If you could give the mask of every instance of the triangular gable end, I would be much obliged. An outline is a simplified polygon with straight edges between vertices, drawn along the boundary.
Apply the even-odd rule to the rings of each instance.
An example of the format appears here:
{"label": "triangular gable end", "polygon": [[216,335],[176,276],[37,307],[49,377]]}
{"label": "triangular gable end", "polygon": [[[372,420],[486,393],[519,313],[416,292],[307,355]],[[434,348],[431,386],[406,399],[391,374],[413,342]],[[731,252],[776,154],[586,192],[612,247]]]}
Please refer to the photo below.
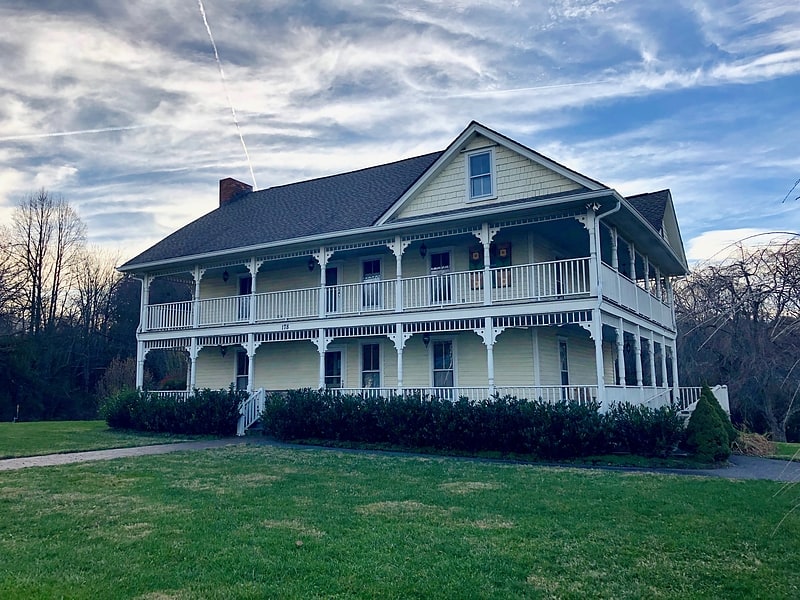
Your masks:
{"label": "triangular gable end", "polygon": [[688,266],[683,243],[671,194],[668,191],[662,226],[662,234],[670,246],[676,254],[684,266]]}
{"label": "triangular gable end", "polygon": [[[515,201],[567,193],[607,189],[603,184],[582,175],[478,123],[473,121],[448,147],[439,158],[393,205],[375,224],[381,224],[397,220]],[[495,192],[489,197],[476,200],[470,199],[468,193],[467,154],[485,149],[491,153]]]}

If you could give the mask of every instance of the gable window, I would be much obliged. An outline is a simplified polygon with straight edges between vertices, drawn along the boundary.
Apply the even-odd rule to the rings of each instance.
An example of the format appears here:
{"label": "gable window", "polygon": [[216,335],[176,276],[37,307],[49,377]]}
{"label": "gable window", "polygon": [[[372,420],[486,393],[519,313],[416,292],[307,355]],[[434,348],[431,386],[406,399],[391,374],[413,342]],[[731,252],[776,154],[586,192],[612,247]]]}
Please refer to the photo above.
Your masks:
{"label": "gable window", "polygon": [[469,199],[472,200],[490,197],[494,195],[494,189],[492,167],[493,163],[491,150],[488,150],[467,155],[468,166],[469,188]]}

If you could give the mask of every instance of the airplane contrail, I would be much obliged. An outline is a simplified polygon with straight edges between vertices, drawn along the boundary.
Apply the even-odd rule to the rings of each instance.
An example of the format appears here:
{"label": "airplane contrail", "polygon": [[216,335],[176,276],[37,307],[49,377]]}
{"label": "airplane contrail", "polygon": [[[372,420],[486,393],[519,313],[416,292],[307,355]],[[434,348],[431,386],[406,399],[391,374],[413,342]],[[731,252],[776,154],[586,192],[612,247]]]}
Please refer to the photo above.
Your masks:
{"label": "airplane contrail", "polygon": [[138,129],[149,126],[143,125],[133,125],[131,126],[126,126],[99,128],[58,132],[39,133],[31,134],[24,134],[0,137],[0,142],[55,137],[62,137],[76,135],[96,134],[101,133],[123,131]]}
{"label": "airplane contrail", "polygon": [[254,189],[257,189],[257,184],[247,148],[243,137],[234,106],[231,100],[227,84],[222,65],[214,39],[207,19],[206,14],[202,0],[197,0],[200,10],[209,38],[211,42],[221,78],[227,101],[230,107],[236,129],[239,135],[240,139],[250,171]]}

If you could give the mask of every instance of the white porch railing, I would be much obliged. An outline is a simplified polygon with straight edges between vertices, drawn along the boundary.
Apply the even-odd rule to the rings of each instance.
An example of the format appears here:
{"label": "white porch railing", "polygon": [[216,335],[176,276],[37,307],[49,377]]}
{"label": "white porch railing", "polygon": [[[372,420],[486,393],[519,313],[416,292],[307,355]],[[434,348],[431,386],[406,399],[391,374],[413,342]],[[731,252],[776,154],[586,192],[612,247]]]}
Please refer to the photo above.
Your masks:
{"label": "white porch railing", "polygon": [[280,321],[292,319],[313,317],[319,315],[319,288],[306,288],[294,290],[255,294],[255,321]]}
{"label": "white porch railing", "polygon": [[237,436],[243,436],[248,428],[254,424],[260,417],[264,410],[265,404],[265,390],[261,388],[250,394],[248,398],[241,403],[240,408],[240,417],[237,424]]}
{"label": "white porch railing", "polygon": [[188,390],[180,390],[176,391],[164,390],[148,390],[148,393],[153,395],[162,396],[175,397],[180,401],[184,401],[189,398],[192,394],[192,392]]}
{"label": "white porch railing", "polygon": [[[388,279],[325,287],[322,293],[318,287],[198,300],[196,304],[198,313],[194,315],[195,301],[185,301],[147,306],[145,330],[174,330],[258,322],[283,321],[318,317],[321,311],[326,315],[363,314],[397,310],[397,279]],[[590,293],[589,257],[493,268],[489,272],[489,281],[492,288],[488,298],[489,303],[562,299]],[[400,280],[403,311],[444,306],[475,306],[487,301],[484,288],[485,271],[475,270],[407,278]],[[603,290],[607,297],[666,324],[672,323],[670,307],[606,265],[603,265]]]}
{"label": "white porch railing", "polygon": [[561,400],[575,401],[583,403],[595,400],[597,396],[597,385],[569,385],[567,386],[501,386],[495,387],[493,392],[487,387],[406,387],[401,389],[384,387],[380,388],[333,388],[326,391],[339,395],[349,394],[372,398],[377,397],[391,398],[403,395],[421,395],[425,397],[436,397],[455,401],[463,397],[473,401],[481,401],[486,400],[492,396],[514,396],[521,399],[540,400],[547,402],[557,402]]}
{"label": "white porch railing", "polygon": [[653,294],[647,291],[625,276],[603,263],[601,273],[603,288],[603,295],[611,300],[649,317],[659,323],[670,326],[674,325],[671,307]]}
{"label": "white porch railing", "polygon": [[[702,387],[679,387],[679,397],[676,402],[678,410],[691,410],[699,399],[702,392]],[[728,389],[726,385],[718,385],[710,388],[715,397],[723,409],[730,415],[730,405],[728,393]]]}

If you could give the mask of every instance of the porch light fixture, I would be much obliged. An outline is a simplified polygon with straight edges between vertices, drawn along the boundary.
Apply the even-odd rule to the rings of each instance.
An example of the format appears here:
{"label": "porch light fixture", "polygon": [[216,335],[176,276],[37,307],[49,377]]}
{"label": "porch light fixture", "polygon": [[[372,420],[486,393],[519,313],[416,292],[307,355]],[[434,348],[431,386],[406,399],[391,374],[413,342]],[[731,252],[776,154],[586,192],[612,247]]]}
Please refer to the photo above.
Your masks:
{"label": "porch light fixture", "polygon": [[428,348],[431,338],[430,333],[426,332],[425,332],[422,337],[422,341],[426,349]]}
{"label": "porch light fixture", "polygon": [[307,265],[309,271],[313,271],[315,268],[315,261],[313,257],[313,256],[309,258]]}
{"label": "porch light fixture", "polygon": [[224,358],[227,352],[227,346],[220,346],[220,355]]}
{"label": "porch light fixture", "polygon": [[419,249],[419,253],[421,257],[421,258],[425,258],[427,254],[427,249],[428,251],[426,244],[423,242]]}
{"label": "porch light fixture", "polygon": [[229,273],[226,268],[222,275],[223,282],[227,282],[229,279]]}

